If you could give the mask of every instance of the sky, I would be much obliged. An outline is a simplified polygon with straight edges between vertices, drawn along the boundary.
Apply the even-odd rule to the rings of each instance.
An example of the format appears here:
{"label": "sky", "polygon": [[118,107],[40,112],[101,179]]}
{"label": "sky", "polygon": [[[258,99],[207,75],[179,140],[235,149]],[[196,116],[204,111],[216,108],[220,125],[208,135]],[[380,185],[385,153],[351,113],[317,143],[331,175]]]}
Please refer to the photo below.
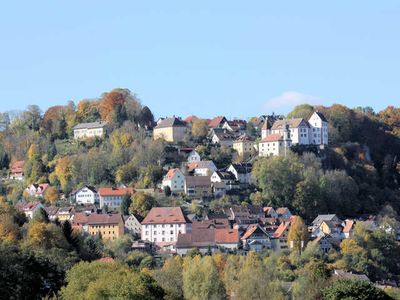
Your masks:
{"label": "sky", "polygon": [[96,0],[38,1],[3,1],[0,12],[0,111],[23,109],[30,104],[37,104],[44,110],[53,105],[65,104],[69,100],[76,101],[99,97],[102,93],[118,87],[131,89],[157,116],[185,116],[193,114],[203,117],[223,115],[229,118],[243,118],[272,113],[288,113],[296,104],[304,103],[328,105],[338,102],[349,107],[370,106],[378,111],[389,105],[400,105],[400,1],[350,1],[346,0],[326,1],[256,1],[219,0],[215,1],[108,1]]}

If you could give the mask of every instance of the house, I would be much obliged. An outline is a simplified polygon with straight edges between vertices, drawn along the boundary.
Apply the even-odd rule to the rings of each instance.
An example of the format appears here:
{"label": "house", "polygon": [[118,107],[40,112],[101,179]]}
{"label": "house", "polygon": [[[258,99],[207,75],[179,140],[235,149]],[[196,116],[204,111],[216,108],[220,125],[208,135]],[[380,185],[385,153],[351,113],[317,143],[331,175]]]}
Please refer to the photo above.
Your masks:
{"label": "house", "polygon": [[287,119],[279,120],[275,121],[270,129],[266,129],[262,133],[264,139],[270,135],[277,134],[283,135],[283,134],[287,125],[289,130],[290,134],[289,138],[291,139],[293,145],[327,145],[329,137],[328,136],[328,121],[321,112],[315,111],[308,120],[308,121],[302,118]]}
{"label": "house", "polygon": [[273,235],[272,243],[272,247],[276,250],[279,250],[288,249],[288,235],[290,227],[290,221],[283,221],[278,227]]}
{"label": "house", "polygon": [[134,189],[132,188],[122,188],[106,187],[102,187],[104,188],[99,188],[98,192],[100,201],[100,208],[107,207],[108,210],[112,210],[117,211],[120,207],[124,196],[128,195],[132,195],[134,193]]}
{"label": "house", "polygon": [[170,169],[164,177],[162,182],[162,186],[164,190],[167,185],[170,189],[172,193],[177,193],[182,192],[184,191],[184,187],[185,177],[181,171],[177,168],[173,169]]}
{"label": "house", "polygon": [[222,128],[222,127],[227,121],[227,119],[223,116],[218,116],[209,121],[208,126],[211,128]]}
{"label": "house", "polygon": [[244,120],[234,120],[230,121],[225,121],[222,126],[223,129],[226,129],[232,132],[244,131],[246,128],[247,122]]}
{"label": "house", "polygon": [[57,218],[57,213],[59,209],[58,207],[52,206],[48,206],[43,208],[45,209],[45,210],[47,214],[50,221],[55,221]]}
{"label": "house", "polygon": [[232,146],[235,151],[237,151],[238,155],[242,157],[247,157],[251,156],[255,149],[254,148],[254,144],[253,140],[250,136],[246,134],[242,134],[234,141]]}
{"label": "house", "polygon": [[277,212],[278,217],[281,221],[283,220],[287,221],[291,219],[292,215],[292,214],[288,208],[286,207],[280,207],[276,209],[276,214]]}
{"label": "house", "polygon": [[237,187],[236,179],[233,173],[225,171],[216,171],[211,175],[210,179],[212,183],[216,183],[219,182],[219,183],[223,182],[228,190],[230,190]]}
{"label": "house", "polygon": [[185,136],[187,127],[185,122],[180,119],[175,117],[170,117],[172,118],[167,118],[158,123],[156,127],[153,130],[153,139],[156,140],[160,139],[165,141],[174,143],[178,142],[183,141]]}
{"label": "house", "polygon": [[323,235],[331,234],[336,235],[340,235],[342,222],[335,214],[323,214],[319,215],[313,220],[312,225],[310,228],[311,233],[311,237],[317,237]]}
{"label": "house", "polygon": [[227,171],[232,173],[235,177],[237,181],[242,184],[250,184],[251,182],[251,178],[252,164],[250,163],[240,163],[238,164],[231,164],[227,169]]}
{"label": "house", "polygon": [[103,240],[114,240],[120,237],[124,234],[124,221],[122,215],[118,214],[89,214],[86,220],[87,232],[91,235],[95,235],[100,234]]}
{"label": "house", "polygon": [[[278,214],[273,207],[264,207],[263,209],[266,216],[269,217],[276,219],[280,216]],[[286,219],[289,219],[291,215],[290,216]],[[284,213],[283,211],[280,212]],[[286,215],[285,217],[287,217]]]}
{"label": "house", "polygon": [[198,198],[207,197],[211,195],[211,184],[210,177],[208,176],[185,176],[185,181],[184,190],[186,195],[193,198]]}
{"label": "house", "polygon": [[24,167],[25,161],[16,161],[11,165],[10,170],[10,179],[15,180],[23,180],[24,178]]}
{"label": "house", "polygon": [[75,200],[76,204],[92,204],[99,203],[99,196],[96,189],[94,187],[86,185],[73,193]]}
{"label": "house", "polygon": [[90,138],[98,137],[101,138],[106,134],[107,130],[107,124],[106,122],[98,121],[100,122],[82,123],[81,123],[77,125],[73,128],[74,134],[74,139],[76,140]]}
{"label": "house", "polygon": [[194,121],[200,119],[195,115],[191,115],[187,117],[183,120],[190,126],[192,125]]}
{"label": "house", "polygon": [[60,207],[57,212],[56,215],[56,219],[57,219],[61,222],[68,221],[66,220],[70,221],[72,218],[73,220],[74,213],[75,215],[74,207],[70,206],[71,207]]}
{"label": "house", "polygon": [[248,250],[255,250],[256,252],[260,252],[264,249],[271,249],[271,242],[268,233],[258,224],[250,224],[244,234],[241,238],[241,240],[243,244],[243,249]]}
{"label": "house", "polygon": [[352,236],[355,223],[355,221],[353,220],[347,219],[344,221],[342,233],[343,234],[342,238],[351,238]]}
{"label": "house", "polygon": [[344,278],[349,279],[354,279],[369,282],[371,282],[367,275],[363,274],[359,274],[351,272],[349,272],[339,269],[334,269],[333,276],[336,277]]}
{"label": "house", "polygon": [[197,162],[201,161],[201,159],[200,155],[197,151],[193,150],[189,153],[187,160],[187,161],[189,164],[193,162]]}
{"label": "house", "polygon": [[43,209],[44,209],[44,207],[40,202],[36,201],[31,201],[33,202],[23,202],[16,205],[16,207],[22,211],[28,219],[32,219],[34,215],[38,210]]}
{"label": "house", "polygon": [[323,235],[325,236],[320,236],[318,237],[314,240],[319,246],[322,252],[327,253],[331,250],[334,249],[339,250],[340,248],[340,239],[338,238],[333,237],[329,235]]}
{"label": "house", "polygon": [[223,196],[226,195],[227,187],[225,183],[226,182],[213,182],[211,185],[211,187],[214,197],[218,198]]}
{"label": "house", "polygon": [[124,216],[124,227],[125,233],[128,233],[135,237],[140,237],[141,235],[141,230],[142,226],[141,223],[143,220],[144,219],[140,216],[136,214],[131,214],[127,216]]}
{"label": "house", "polygon": [[180,233],[184,233],[191,232],[191,224],[184,214],[180,207],[153,207],[141,223],[142,226],[141,231],[141,239],[149,241],[154,243],[158,246],[163,246],[167,244],[174,245],[176,242]]}
{"label": "house", "polygon": [[255,126],[257,129],[261,129],[261,137],[263,140],[266,136],[271,134],[272,133],[271,130],[274,123],[278,120],[283,118],[282,116],[278,116],[278,115],[273,114],[271,115],[263,115],[258,118],[255,124]]}
{"label": "house", "polygon": [[258,146],[259,156],[265,157],[270,156],[286,155],[288,153],[289,149],[292,145],[292,141],[290,137],[289,127],[286,125],[282,133],[278,133],[270,134],[260,141]]}
{"label": "house", "polygon": [[35,197],[44,197],[44,194],[49,186],[49,184],[45,183],[41,184],[32,184],[26,189],[26,193],[30,196]]}
{"label": "house", "polygon": [[249,224],[254,224],[258,223],[259,219],[265,217],[262,207],[251,205],[235,205],[228,208],[223,209],[223,212],[227,215],[228,219],[235,223],[237,228],[245,230]]}
{"label": "house", "polygon": [[195,221],[192,222],[192,231],[196,229],[210,228],[221,229],[221,228],[230,229],[231,227],[228,218],[214,218],[216,219],[212,219]]}
{"label": "house", "polygon": [[227,131],[229,130],[219,128],[215,128],[210,131],[210,138],[212,143],[214,144],[218,144],[222,146],[228,146],[228,147],[232,146],[235,139],[236,139],[236,135],[234,133]]}
{"label": "house", "polygon": [[213,161],[197,161],[189,164],[188,165],[188,171],[189,173],[193,173],[196,176],[211,176],[212,173],[216,171],[217,171],[217,167],[215,165]]}
{"label": "house", "polygon": [[196,227],[190,232],[178,235],[178,239],[176,245],[176,250],[178,255],[186,255],[189,250],[195,249],[199,249],[200,252],[204,254],[211,252],[212,253],[218,249],[232,251],[238,249],[239,243],[239,235],[237,229],[223,228],[206,228]]}

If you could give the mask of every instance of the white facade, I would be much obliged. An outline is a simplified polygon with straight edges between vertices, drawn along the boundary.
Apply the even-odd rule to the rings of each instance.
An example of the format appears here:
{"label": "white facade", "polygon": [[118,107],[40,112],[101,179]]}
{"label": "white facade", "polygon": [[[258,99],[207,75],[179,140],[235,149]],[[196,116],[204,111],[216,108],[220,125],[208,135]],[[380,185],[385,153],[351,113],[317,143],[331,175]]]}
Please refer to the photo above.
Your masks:
{"label": "white facade", "polygon": [[162,182],[163,189],[167,186],[170,188],[171,192],[175,193],[182,192],[184,191],[185,177],[182,172],[178,169],[171,169],[164,178]]}
{"label": "white facade", "polygon": [[246,172],[239,172],[232,164],[228,167],[227,171],[232,173],[235,177],[237,181],[238,181],[242,184],[247,184],[251,183],[251,168]]}
{"label": "white facade", "polygon": [[201,160],[201,158],[198,152],[194,150],[192,150],[189,155],[187,161],[189,163],[193,162],[197,162]]}
{"label": "white facade", "polygon": [[188,229],[188,224],[190,227],[190,224],[167,223],[165,224],[146,224],[142,225],[142,229],[141,230],[142,234],[141,236],[142,240],[145,240],[156,243],[171,242],[175,243],[178,238],[178,234],[182,233],[186,233]]}
{"label": "white facade", "polygon": [[318,112],[314,112],[313,114],[308,121],[310,125],[310,143],[313,144],[320,145],[322,144],[327,145],[328,143],[328,122],[325,121]]}
{"label": "white facade", "polygon": [[98,122],[94,122],[92,123],[81,123],[74,127],[74,139],[82,139],[96,137],[103,137],[103,136],[106,132],[106,123]]}
{"label": "white facade", "polygon": [[75,193],[75,200],[77,204],[92,204],[99,203],[100,199],[99,195],[98,195],[97,191],[89,187],[86,186],[82,188]]}
{"label": "white facade", "polygon": [[289,147],[291,146],[291,142],[286,143],[282,140],[277,140],[279,141],[261,141],[259,144],[259,156],[263,157],[272,156],[283,155],[289,151]]}

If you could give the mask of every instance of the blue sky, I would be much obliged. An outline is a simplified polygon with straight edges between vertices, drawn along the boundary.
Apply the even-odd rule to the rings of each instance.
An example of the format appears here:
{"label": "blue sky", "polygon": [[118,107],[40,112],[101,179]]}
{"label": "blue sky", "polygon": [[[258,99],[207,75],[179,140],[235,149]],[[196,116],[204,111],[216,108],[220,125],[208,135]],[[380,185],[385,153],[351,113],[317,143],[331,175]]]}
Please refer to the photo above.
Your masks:
{"label": "blue sky", "polygon": [[43,108],[85,98],[94,98],[115,87],[125,87],[136,93],[142,101],[152,109],[156,116],[194,114],[206,117],[223,114],[229,117],[247,117],[272,112],[285,113],[298,103],[305,102],[325,104],[342,103],[348,106],[371,106],[376,110],[400,103],[400,1],[203,1],[102,1],[98,0],[62,1],[8,1],[2,4],[0,15],[0,111],[25,108],[29,104],[38,104]]}

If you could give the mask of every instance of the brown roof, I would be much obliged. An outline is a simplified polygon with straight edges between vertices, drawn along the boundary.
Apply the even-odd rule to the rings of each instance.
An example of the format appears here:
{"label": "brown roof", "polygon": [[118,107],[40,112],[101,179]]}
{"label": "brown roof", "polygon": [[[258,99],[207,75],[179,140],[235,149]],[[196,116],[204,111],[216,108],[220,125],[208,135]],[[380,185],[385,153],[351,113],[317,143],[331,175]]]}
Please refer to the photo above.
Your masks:
{"label": "brown roof", "polygon": [[213,127],[217,127],[224,121],[226,121],[226,118],[223,116],[218,116],[214,118],[208,123],[209,128],[210,127],[213,128]]}
{"label": "brown roof", "polygon": [[227,243],[238,243],[239,239],[239,236],[238,229],[233,229],[226,228],[222,229],[215,229],[215,241],[220,244]]}
{"label": "brown roof", "polygon": [[205,228],[225,228],[229,229],[230,228],[230,224],[228,219],[226,218],[220,218],[216,219],[208,220],[196,221],[192,222],[192,229]]}
{"label": "brown roof", "polygon": [[281,215],[285,214],[288,210],[288,208],[286,207],[280,207],[276,209],[276,213],[279,215]]}
{"label": "brown roof", "polygon": [[118,224],[122,222],[123,224],[123,219],[122,215],[118,214],[91,214],[87,216],[87,222],[85,222],[89,225],[112,224]]}
{"label": "brown roof", "polygon": [[308,122],[306,121],[302,118],[293,118],[295,119],[290,119],[278,120],[273,124],[272,129],[273,130],[275,130],[284,129],[285,124],[289,125],[289,128],[296,128],[302,125],[306,127],[310,127]]}
{"label": "brown roof", "polygon": [[177,127],[186,127],[186,123],[180,119],[179,119],[175,117],[170,117],[172,118],[167,118],[163,120],[155,127],[156,129],[160,128]]}
{"label": "brown roof", "polygon": [[253,141],[252,137],[250,137],[250,136],[246,134],[243,134],[239,136],[235,141],[236,142],[238,142]]}
{"label": "brown roof", "polygon": [[267,236],[269,235],[257,224],[250,224],[247,229],[243,236],[242,236],[241,240],[245,240],[249,238],[256,230],[260,230],[261,231]]}
{"label": "brown roof", "polygon": [[272,142],[281,141],[283,140],[283,136],[280,134],[271,134],[265,137],[265,138],[260,141],[262,142]]}
{"label": "brown roof", "polygon": [[237,244],[239,240],[239,234],[237,229],[229,229],[223,228],[219,229],[209,228],[193,228],[191,233],[179,234],[178,236],[178,240],[176,244],[177,247],[200,247],[215,246],[218,244],[223,244],[232,243]]}
{"label": "brown roof", "polygon": [[117,188],[105,187],[103,188],[99,188],[98,193],[101,196],[122,196],[128,194],[132,194],[134,193],[134,189],[132,188]]}
{"label": "brown roof", "polygon": [[291,221],[285,221],[281,223],[278,227],[273,236],[276,238],[277,238],[281,237],[284,232],[289,228],[290,222]]}
{"label": "brown roof", "polygon": [[180,207],[153,207],[142,222],[141,224],[159,224],[180,223],[189,223]]}
{"label": "brown roof", "polygon": [[210,177],[206,176],[186,176],[185,178],[186,186],[191,187],[211,187],[211,182]]}
{"label": "brown roof", "polygon": [[183,120],[188,123],[192,123],[194,120],[198,119],[198,117],[194,115],[191,115],[187,117]]}

